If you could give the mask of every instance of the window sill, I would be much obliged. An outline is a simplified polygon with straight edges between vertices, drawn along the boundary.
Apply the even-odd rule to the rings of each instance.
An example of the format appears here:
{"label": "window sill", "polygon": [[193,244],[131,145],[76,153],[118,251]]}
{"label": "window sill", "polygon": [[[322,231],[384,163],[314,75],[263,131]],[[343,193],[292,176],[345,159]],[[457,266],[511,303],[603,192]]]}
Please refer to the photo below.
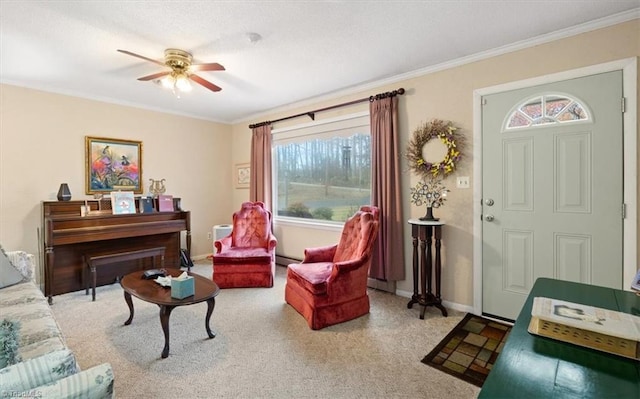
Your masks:
{"label": "window sill", "polygon": [[274,217],[274,226],[291,226],[307,228],[311,229],[341,232],[343,228],[344,222],[338,222],[324,221],[313,219],[292,218],[284,217]]}

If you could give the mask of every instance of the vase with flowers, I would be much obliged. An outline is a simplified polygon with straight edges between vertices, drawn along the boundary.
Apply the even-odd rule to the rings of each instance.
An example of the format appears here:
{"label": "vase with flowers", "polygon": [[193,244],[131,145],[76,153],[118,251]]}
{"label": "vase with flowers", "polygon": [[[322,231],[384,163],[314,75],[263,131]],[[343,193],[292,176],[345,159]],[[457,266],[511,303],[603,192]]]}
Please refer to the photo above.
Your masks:
{"label": "vase with flowers", "polygon": [[443,205],[446,200],[447,193],[449,190],[442,184],[442,180],[438,179],[430,179],[426,181],[420,180],[410,191],[410,202],[418,206],[426,205],[427,208],[425,216],[419,218],[420,220],[427,221],[437,221],[440,219],[433,216],[433,208],[438,208]]}

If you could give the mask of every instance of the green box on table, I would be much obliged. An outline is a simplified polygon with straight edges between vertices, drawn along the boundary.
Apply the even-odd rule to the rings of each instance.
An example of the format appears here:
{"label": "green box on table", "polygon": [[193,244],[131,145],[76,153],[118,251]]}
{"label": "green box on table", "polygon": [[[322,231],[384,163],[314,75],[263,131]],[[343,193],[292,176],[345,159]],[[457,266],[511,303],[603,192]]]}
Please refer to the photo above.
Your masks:
{"label": "green box on table", "polygon": [[182,299],[194,295],[195,286],[194,282],[194,278],[191,276],[186,277],[188,278],[182,280],[174,278],[171,281],[171,298]]}

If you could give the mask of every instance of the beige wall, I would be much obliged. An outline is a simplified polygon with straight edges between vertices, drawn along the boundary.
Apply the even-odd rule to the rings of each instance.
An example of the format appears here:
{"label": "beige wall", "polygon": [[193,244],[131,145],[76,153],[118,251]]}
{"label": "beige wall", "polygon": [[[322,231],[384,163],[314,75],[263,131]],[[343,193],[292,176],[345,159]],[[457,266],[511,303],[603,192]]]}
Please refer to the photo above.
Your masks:
{"label": "beige wall", "polygon": [[38,254],[37,230],[41,225],[41,200],[55,200],[60,183],[65,182],[69,184],[73,199],[91,199],[85,193],[85,136],[138,140],[143,141],[143,185],[147,194],[149,179],[166,179],[167,194],[182,198],[182,207],[191,211],[192,251],[193,256],[204,256],[211,253],[212,242],[206,238],[212,225],[227,222],[232,208],[231,173],[231,126],[189,118],[5,85],[0,85],[0,243],[8,250],[19,249]]}
{"label": "beige wall", "polygon": [[[205,236],[213,224],[230,223],[231,214],[248,196],[248,189],[235,189],[231,177],[234,164],[249,162],[250,136],[248,124],[290,115],[403,87],[408,91],[399,101],[399,124],[403,149],[411,134],[421,122],[434,118],[452,120],[467,137],[466,158],[455,174],[444,181],[451,191],[445,206],[436,211],[447,223],[443,239],[443,296],[446,301],[468,306],[473,304],[473,219],[472,214],[473,186],[465,190],[455,188],[455,176],[473,176],[472,142],[473,120],[473,91],[481,88],[640,55],[640,20],[629,22],[457,67],[360,92],[311,103],[300,104],[232,126],[0,84],[0,242],[6,249],[23,249],[37,254],[36,230],[40,225],[40,201],[54,199],[60,182],[69,183],[74,199],[84,197],[84,135],[140,140],[144,142],[143,178],[165,178],[169,193],[183,198],[183,206],[192,212],[193,253],[197,256],[211,253],[211,243]],[[337,241],[338,232],[310,230],[298,227],[276,226],[276,234],[279,239],[278,254],[300,258],[305,247],[328,244]],[[406,172],[402,177],[406,219],[423,215],[425,209],[411,206],[406,195],[417,178]],[[407,280],[399,282],[398,289],[405,292],[412,291],[409,239],[405,239]],[[366,110],[367,103],[315,115],[317,119]],[[309,121],[301,118],[273,126],[277,128]],[[402,154],[398,154],[405,170],[406,163]]]}
{"label": "beige wall", "polygon": [[[421,122],[436,118],[453,121],[466,137],[465,158],[454,175],[447,178],[444,183],[451,191],[444,207],[437,209],[437,215],[448,223],[443,232],[443,257],[444,267],[442,279],[443,298],[447,301],[470,307],[473,303],[473,182],[470,189],[455,189],[455,176],[473,176],[472,144],[473,140],[473,91],[482,88],[631,57],[640,56],[640,19],[629,22],[499,56],[410,79],[352,95],[339,97],[265,116],[249,123],[270,120],[368,96],[377,93],[404,87],[408,92],[399,101],[399,126],[402,143],[401,148],[405,148],[409,137]],[[286,237],[287,241],[278,245],[279,254],[300,258],[305,247],[318,245],[337,240],[338,233],[283,226],[280,231],[276,230],[279,238]],[[405,208],[404,215],[406,219],[423,216],[425,209],[410,205],[407,194],[410,186],[416,183],[418,178],[406,172],[402,179]],[[405,267],[407,279],[398,283],[398,291],[412,292],[410,230],[405,225]],[[234,125],[234,142],[246,142],[250,134],[247,123]],[[331,113],[316,114],[316,120],[336,116]],[[234,157],[247,156],[234,145]],[[305,123],[309,119],[301,118],[286,124]],[[403,170],[408,169],[403,154],[398,154],[402,159]],[[362,108],[341,111],[354,113]],[[285,124],[277,124],[273,128],[280,128]]]}

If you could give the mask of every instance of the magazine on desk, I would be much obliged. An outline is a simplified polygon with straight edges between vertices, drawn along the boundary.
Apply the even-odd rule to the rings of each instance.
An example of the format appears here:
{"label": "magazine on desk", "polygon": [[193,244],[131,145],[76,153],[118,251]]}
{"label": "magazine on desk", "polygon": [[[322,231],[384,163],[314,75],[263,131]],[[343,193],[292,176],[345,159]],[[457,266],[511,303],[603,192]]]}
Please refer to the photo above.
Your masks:
{"label": "magazine on desk", "polygon": [[627,357],[640,360],[640,317],[621,312],[604,309],[591,306],[542,297],[534,297],[531,321],[528,329],[530,333]]}

